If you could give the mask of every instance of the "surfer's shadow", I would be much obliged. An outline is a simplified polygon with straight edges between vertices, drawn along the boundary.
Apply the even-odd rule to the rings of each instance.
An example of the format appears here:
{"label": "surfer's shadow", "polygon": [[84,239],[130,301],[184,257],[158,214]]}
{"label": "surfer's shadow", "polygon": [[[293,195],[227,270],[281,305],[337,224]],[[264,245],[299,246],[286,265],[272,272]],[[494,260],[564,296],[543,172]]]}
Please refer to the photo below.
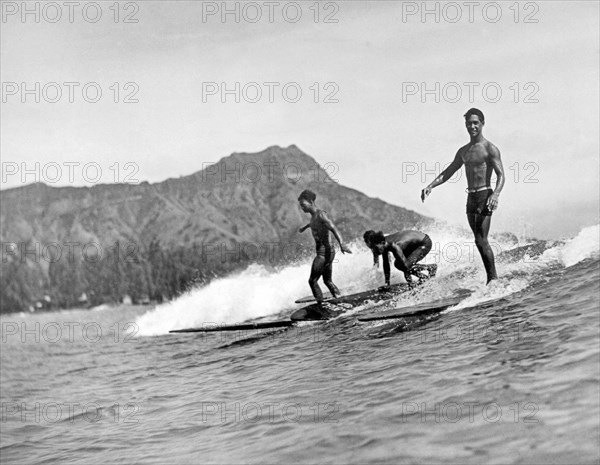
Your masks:
{"label": "surfer's shadow", "polygon": [[350,332],[345,330],[352,326],[339,319],[319,321],[319,324],[299,325],[294,326],[277,330],[264,330],[258,334],[248,335],[230,335],[231,341],[216,347],[218,349],[230,349],[254,344],[263,343],[269,345],[276,344],[280,347],[285,347],[286,344],[290,345],[322,343],[326,341],[330,341],[337,336],[341,336],[346,337]]}
{"label": "surfer's shadow", "polygon": [[395,338],[400,337],[405,341],[421,338],[420,334],[415,331],[426,325],[441,318],[441,315],[434,315],[436,316],[399,318],[398,320],[385,322],[386,323],[374,325],[367,329],[366,334],[362,335],[364,339],[378,339]]}
{"label": "surfer's shadow", "polygon": [[292,331],[293,328],[287,328],[280,330],[264,330],[260,332],[254,332],[254,334],[248,334],[248,331],[238,331],[243,334],[229,333],[225,336],[220,336],[222,344],[217,346],[216,349],[227,349],[239,347],[261,342],[273,342],[277,339],[283,339],[282,335]]}

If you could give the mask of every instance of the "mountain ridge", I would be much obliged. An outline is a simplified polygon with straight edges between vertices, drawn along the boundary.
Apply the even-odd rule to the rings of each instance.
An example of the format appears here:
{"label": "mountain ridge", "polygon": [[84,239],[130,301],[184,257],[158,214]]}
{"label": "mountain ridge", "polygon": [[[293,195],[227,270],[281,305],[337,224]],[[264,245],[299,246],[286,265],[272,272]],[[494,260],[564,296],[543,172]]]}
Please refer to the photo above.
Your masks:
{"label": "mountain ridge", "polygon": [[[234,263],[226,257],[202,257],[201,263],[194,257],[209,244],[230,248],[243,243],[262,244],[266,243],[297,244],[308,254],[312,246],[311,234],[298,234],[297,229],[308,221],[308,216],[298,208],[297,195],[307,187],[317,193],[317,205],[327,211],[346,242],[361,236],[365,229],[388,230],[421,227],[431,223],[432,219],[368,196],[357,190],[343,186],[334,180],[336,165],[327,164],[327,171],[294,144],[286,148],[271,146],[257,153],[235,152],[192,174],[155,183],[125,184],[103,184],[81,187],[54,187],[39,183],[0,191],[0,239],[3,244],[3,275],[0,281],[0,290],[9,293],[12,311],[18,306],[28,307],[47,294],[57,305],[70,306],[84,294],[94,296],[94,303],[119,300],[124,293],[138,300],[144,295],[173,297],[183,290],[196,275],[206,280],[213,273],[222,274],[253,262],[246,257],[237,257]],[[50,244],[57,244],[64,253],[67,243],[98,244],[108,254],[95,265],[84,255],[68,260],[63,257],[54,262],[43,256],[42,251]],[[113,264],[100,272],[102,260],[107,260],[115,243],[133,245],[138,262]],[[104,289],[89,290],[98,274],[108,275],[118,274],[125,283],[107,297]],[[179,266],[171,262],[173,253],[188,263],[185,268],[178,271],[177,285],[156,284],[154,274],[169,273]],[[75,281],[68,297],[61,297],[57,289],[66,272]],[[18,252],[10,253],[6,244],[15,244],[35,249],[37,243],[41,250],[23,258]],[[131,272],[145,275],[132,289],[129,282]],[[120,251],[115,248],[112,255],[122,258]],[[152,263],[151,248],[155,257],[163,257]],[[31,260],[36,253],[40,256],[37,262]],[[173,278],[163,275],[164,282]]]}

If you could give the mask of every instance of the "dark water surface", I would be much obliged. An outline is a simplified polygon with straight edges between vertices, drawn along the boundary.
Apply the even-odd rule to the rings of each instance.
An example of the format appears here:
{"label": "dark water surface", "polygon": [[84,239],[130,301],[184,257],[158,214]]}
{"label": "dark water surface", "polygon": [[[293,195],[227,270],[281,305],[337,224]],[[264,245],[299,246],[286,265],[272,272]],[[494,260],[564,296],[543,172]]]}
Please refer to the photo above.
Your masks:
{"label": "dark water surface", "polygon": [[135,334],[148,308],[125,307],[2,316],[1,384],[2,388],[1,463],[61,464],[126,463],[599,463],[600,367],[599,261],[597,257],[584,259],[571,266],[516,267],[506,286],[525,280],[526,285],[491,302],[452,309],[431,320],[410,322],[357,323],[355,311],[327,323],[314,323],[283,331],[202,335],[197,334],[142,336]]}

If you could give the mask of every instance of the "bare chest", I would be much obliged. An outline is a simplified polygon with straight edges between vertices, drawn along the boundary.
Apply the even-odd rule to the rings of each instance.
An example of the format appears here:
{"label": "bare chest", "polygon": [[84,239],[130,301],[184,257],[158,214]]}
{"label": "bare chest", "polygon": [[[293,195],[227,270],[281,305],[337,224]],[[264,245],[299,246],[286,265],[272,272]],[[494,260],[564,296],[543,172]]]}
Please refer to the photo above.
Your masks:
{"label": "bare chest", "polygon": [[468,164],[480,164],[488,162],[488,153],[484,146],[479,145],[475,145],[463,151],[462,156],[463,163]]}

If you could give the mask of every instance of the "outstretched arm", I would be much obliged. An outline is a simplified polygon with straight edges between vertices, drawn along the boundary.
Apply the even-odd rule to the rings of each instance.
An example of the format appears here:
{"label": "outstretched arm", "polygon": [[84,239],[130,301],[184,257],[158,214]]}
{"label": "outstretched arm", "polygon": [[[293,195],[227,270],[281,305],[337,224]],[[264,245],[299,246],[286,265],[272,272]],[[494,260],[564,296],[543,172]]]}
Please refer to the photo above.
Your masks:
{"label": "outstretched arm", "polygon": [[498,199],[501,192],[504,186],[505,182],[505,178],[504,171],[501,159],[500,152],[496,146],[490,143],[489,152],[489,162],[493,169],[497,177],[496,187],[492,195],[488,199],[487,205],[489,210],[492,211],[496,209],[498,205]]}
{"label": "outstretched arm", "polygon": [[344,244],[340,234],[333,222],[328,217],[325,212],[321,212],[320,216],[326,228],[330,230],[334,235],[340,246],[342,253],[352,253],[350,249]]}
{"label": "outstretched arm", "polygon": [[299,228],[298,232],[301,233],[303,232],[310,227],[310,223],[306,225],[300,228]]}
{"label": "outstretched arm", "polygon": [[431,192],[433,188],[444,183],[451,178],[454,173],[462,167],[463,163],[461,152],[460,148],[452,162],[439,176],[434,179],[435,180],[422,190],[421,195],[422,202],[424,202]]}

